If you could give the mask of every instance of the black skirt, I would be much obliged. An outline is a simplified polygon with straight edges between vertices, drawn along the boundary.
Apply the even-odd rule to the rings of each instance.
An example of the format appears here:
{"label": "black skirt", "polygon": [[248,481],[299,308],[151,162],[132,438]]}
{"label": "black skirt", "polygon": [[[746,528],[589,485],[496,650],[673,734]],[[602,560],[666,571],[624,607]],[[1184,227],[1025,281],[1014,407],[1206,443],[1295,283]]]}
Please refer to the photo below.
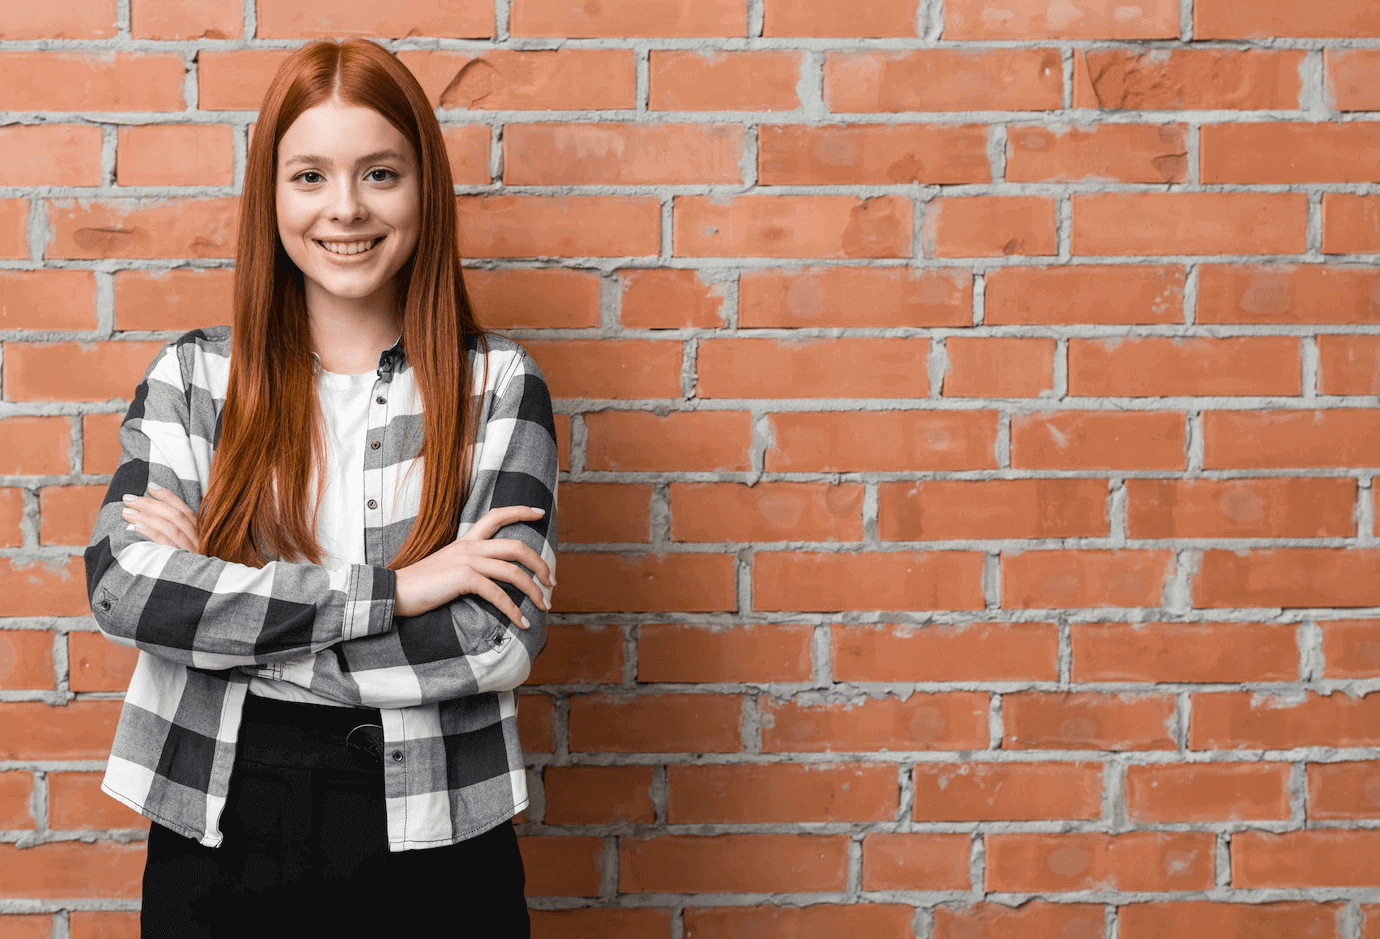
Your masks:
{"label": "black skirt", "polygon": [[212,849],[155,823],[150,831],[143,887],[141,934],[144,939],[195,939],[201,937],[345,936],[386,934],[527,939],[530,935],[522,860],[510,822],[453,845],[392,853],[388,850],[381,761],[376,759],[368,725],[379,723],[376,710],[281,702],[250,695],[246,703],[227,801],[221,820],[224,841]]}

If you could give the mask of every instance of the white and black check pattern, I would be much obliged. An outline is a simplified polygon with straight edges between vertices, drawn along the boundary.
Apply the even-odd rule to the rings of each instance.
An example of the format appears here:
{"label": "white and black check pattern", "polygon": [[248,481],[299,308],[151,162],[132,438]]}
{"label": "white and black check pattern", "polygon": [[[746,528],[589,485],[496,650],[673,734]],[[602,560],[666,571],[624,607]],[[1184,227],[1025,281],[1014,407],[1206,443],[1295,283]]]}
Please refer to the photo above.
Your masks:
{"label": "white and black check pattern", "polygon": [[[90,600],[96,622],[108,638],[140,649],[102,785],[107,793],[159,823],[213,847],[223,840],[217,823],[226,798],[246,688],[253,675],[288,681],[344,703],[381,708],[385,740],[385,787],[390,848],[395,851],[454,843],[509,819],[528,804],[523,760],[516,727],[516,694],[546,638],[544,614],[524,593],[501,583],[532,625],[521,631],[487,601],[468,594],[419,617],[394,617],[395,573],[386,568],[416,520],[420,489],[421,400],[401,346],[384,351],[371,398],[365,466],[366,561],[333,571],[318,565],[274,561],[259,569],[156,544],[128,526],[121,513],[124,494],[143,495],[152,480],[197,510],[206,489],[228,380],[230,330],[219,327],[189,333],[161,350],[144,377],[120,430],[122,454],[85,555]],[[524,541],[555,570],[557,456],[550,397],[540,370],[519,345],[490,336],[484,347],[469,349],[479,414],[470,489],[458,535],[494,507],[525,505],[547,510],[543,519],[502,528],[496,536]]]}

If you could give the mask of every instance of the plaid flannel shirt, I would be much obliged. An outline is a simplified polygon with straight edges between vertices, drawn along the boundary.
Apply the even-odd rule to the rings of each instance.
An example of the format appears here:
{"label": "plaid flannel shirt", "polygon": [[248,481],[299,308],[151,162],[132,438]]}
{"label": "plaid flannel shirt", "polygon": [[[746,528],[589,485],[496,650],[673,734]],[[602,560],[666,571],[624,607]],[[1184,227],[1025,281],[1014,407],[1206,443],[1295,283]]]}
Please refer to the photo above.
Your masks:
{"label": "plaid flannel shirt", "polygon": [[[394,616],[395,573],[386,568],[412,527],[420,501],[421,402],[414,375],[399,344],[382,353],[369,414],[365,470],[366,563],[329,568],[275,560],[258,569],[154,543],[122,518],[122,495],[143,495],[150,480],[165,487],[196,511],[206,490],[228,379],[230,330],[221,326],[189,333],[163,349],[149,367],[120,428],[122,454],[85,555],[89,596],[95,620],[108,639],[140,649],[104,777],[103,791],[155,821],[212,847],[223,840],[218,823],[226,798],[247,684],[254,674],[288,681],[344,703],[381,709],[385,740],[384,785],[391,851],[444,845],[478,834],[512,817],[528,804],[523,755],[516,730],[516,691],[545,641],[545,616],[524,593],[501,583],[532,625],[520,631],[489,602],[470,594],[416,617]],[[479,414],[470,488],[458,535],[494,506],[529,505],[547,510],[543,519],[504,527],[495,536],[523,541],[555,568],[557,454],[549,392],[539,369],[518,344],[491,336],[484,351],[469,349]]]}

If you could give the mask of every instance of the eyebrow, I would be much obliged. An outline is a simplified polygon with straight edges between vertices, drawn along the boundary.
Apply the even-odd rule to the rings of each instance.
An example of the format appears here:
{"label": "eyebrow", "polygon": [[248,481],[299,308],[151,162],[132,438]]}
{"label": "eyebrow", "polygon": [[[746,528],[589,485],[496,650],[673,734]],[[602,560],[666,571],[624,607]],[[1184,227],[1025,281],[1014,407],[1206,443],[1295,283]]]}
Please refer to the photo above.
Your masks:
{"label": "eyebrow", "polygon": [[[283,164],[284,167],[297,164],[319,164],[328,165],[332,162],[324,156],[312,154],[299,154],[286,159]],[[392,149],[386,149],[364,155],[356,162],[363,163],[387,159],[404,160],[404,155]]]}

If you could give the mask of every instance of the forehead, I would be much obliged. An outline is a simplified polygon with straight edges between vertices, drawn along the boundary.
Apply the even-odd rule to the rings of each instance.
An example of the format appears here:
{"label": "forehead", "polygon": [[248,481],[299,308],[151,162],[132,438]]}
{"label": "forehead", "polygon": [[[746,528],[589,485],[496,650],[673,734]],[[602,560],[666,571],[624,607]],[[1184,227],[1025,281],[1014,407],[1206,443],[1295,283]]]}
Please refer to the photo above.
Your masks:
{"label": "forehead", "polygon": [[280,165],[295,155],[310,154],[320,155],[334,162],[349,163],[361,156],[392,148],[409,160],[415,158],[413,149],[405,136],[377,111],[366,107],[341,103],[336,98],[303,111],[287,129],[278,145],[278,161]]}

